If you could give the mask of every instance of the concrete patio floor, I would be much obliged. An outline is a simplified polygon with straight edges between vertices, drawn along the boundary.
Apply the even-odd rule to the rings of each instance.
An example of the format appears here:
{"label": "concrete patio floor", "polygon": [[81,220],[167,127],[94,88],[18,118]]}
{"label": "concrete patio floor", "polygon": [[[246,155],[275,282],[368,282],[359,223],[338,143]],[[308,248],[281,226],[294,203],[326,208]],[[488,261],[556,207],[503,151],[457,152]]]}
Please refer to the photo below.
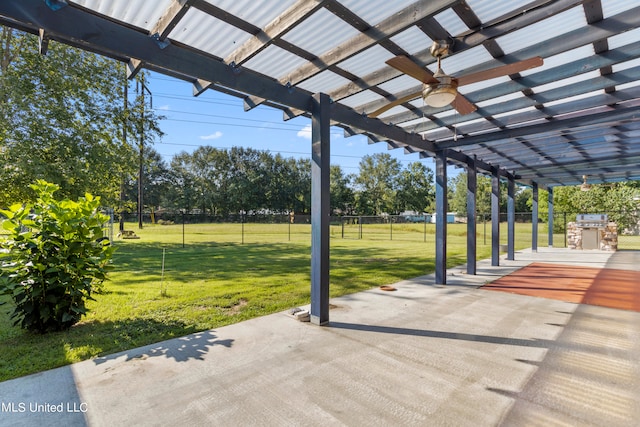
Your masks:
{"label": "concrete patio floor", "polygon": [[640,313],[478,289],[481,285],[533,262],[544,262],[640,270],[640,252],[574,251],[544,248],[533,254],[530,250],[517,252],[515,261],[501,260],[501,267],[491,267],[489,261],[479,262],[476,276],[465,275],[463,266],[448,271],[446,286],[436,286],[432,275],[396,283],[397,291],[387,292],[376,289],[331,300],[330,325],[321,327],[297,321],[284,312],[0,383],[0,426],[153,426],[177,425],[194,426],[326,426],[330,425],[449,426],[637,426],[640,422]]}

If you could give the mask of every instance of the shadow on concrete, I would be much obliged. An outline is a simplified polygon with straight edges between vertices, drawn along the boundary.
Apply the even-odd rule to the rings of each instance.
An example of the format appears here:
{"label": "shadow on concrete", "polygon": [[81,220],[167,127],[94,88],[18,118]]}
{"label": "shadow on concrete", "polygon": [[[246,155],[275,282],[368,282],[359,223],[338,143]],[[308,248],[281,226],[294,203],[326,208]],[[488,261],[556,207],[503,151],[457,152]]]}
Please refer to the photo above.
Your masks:
{"label": "shadow on concrete", "polygon": [[522,388],[517,390],[494,387],[485,387],[490,391],[513,399],[514,403],[499,425],[587,425],[628,426],[637,425],[640,418],[640,387],[637,352],[640,347],[638,313],[580,304],[542,361],[516,360],[537,367],[536,371]]}
{"label": "shadow on concrete", "polygon": [[337,322],[330,322],[328,327],[338,329],[343,329],[399,335],[406,335],[434,338],[471,341],[476,342],[482,342],[494,344],[544,348],[548,348],[550,343],[546,340],[536,340],[509,338],[493,336],[451,332],[434,331],[417,329],[371,325]]}
{"label": "shadow on concrete", "polygon": [[232,346],[234,339],[226,339],[222,340],[217,338],[213,331],[204,331],[186,336],[131,350],[122,353],[110,355],[93,359],[94,364],[101,364],[120,357],[124,354],[127,356],[126,361],[137,360],[142,360],[153,357],[164,357],[168,359],[172,359],[177,362],[185,362],[191,360],[204,360],[204,355],[207,354],[211,347],[220,345],[229,348]]}

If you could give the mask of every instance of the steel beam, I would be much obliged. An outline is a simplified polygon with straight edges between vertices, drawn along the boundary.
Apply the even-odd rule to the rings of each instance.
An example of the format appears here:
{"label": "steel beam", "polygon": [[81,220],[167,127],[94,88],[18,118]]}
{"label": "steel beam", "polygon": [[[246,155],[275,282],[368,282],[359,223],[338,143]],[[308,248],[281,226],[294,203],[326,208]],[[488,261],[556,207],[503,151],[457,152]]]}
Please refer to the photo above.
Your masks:
{"label": "steel beam", "polygon": [[311,264],[311,322],[318,325],[325,325],[329,320],[329,245],[330,195],[329,187],[330,183],[330,101],[328,96],[324,94],[317,94],[313,96],[312,115],[311,198],[311,223],[312,227]]}
{"label": "steel beam", "polygon": [[477,215],[476,211],[477,177],[477,170],[475,160],[470,158],[467,162],[466,166],[467,178],[467,274],[474,275],[476,274],[476,267],[477,245],[476,233]]}
{"label": "steel beam", "polygon": [[532,185],[532,252],[537,252],[538,235],[539,205],[538,207],[539,191],[538,185],[535,181]]}
{"label": "steel beam", "polygon": [[436,152],[435,159],[436,174],[435,178],[436,186],[436,239],[435,280],[435,284],[446,284],[447,230],[447,150],[440,150]]}
{"label": "steel beam", "polygon": [[548,246],[553,248],[553,239],[554,217],[554,210],[553,191],[553,187],[549,187],[547,191],[548,191]]}
{"label": "steel beam", "polygon": [[514,240],[515,238],[515,182],[512,178],[508,178],[508,187],[507,210],[507,260],[514,260],[515,250]]}
{"label": "steel beam", "polygon": [[500,174],[498,168],[492,171],[492,177],[491,186],[492,190],[491,197],[491,215],[492,227],[491,231],[492,235],[492,247],[491,266],[499,266],[500,248]]}

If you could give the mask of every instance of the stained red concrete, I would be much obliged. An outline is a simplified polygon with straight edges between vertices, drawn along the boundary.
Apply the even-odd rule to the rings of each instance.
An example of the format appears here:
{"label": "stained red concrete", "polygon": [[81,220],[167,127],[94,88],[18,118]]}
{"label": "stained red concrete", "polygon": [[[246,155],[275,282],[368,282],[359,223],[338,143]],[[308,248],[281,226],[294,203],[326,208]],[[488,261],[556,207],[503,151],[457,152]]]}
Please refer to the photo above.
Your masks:
{"label": "stained red concrete", "polygon": [[560,300],[572,302],[640,312],[640,271],[585,267],[557,264],[537,263],[532,264],[482,287],[482,289],[499,291]]}

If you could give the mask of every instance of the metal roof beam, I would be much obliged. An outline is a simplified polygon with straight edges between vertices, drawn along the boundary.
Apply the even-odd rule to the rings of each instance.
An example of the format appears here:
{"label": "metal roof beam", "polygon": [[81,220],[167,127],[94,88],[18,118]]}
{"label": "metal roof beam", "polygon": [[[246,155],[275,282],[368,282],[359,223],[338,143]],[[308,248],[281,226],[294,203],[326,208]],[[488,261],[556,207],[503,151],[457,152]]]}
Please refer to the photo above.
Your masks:
{"label": "metal roof beam", "polygon": [[[552,15],[564,11],[582,3],[583,0],[558,0],[542,8],[526,11],[515,17],[511,16],[505,17],[498,23],[474,32],[466,33],[455,37],[454,53],[461,52],[480,45],[487,41],[509,33],[545,19]],[[380,68],[354,82],[349,83],[329,93],[332,99],[339,100],[347,97],[402,75],[402,73],[389,67]],[[430,46],[412,56],[422,67],[435,62],[429,51]]]}
{"label": "metal roof beam", "polygon": [[194,0],[172,0],[172,2],[150,32],[151,35],[155,35],[159,41],[163,41],[167,38],[169,34],[177,25],[187,12]]}
{"label": "metal roof beam", "polygon": [[[640,57],[640,43],[636,42],[619,48],[614,51],[607,52],[537,73],[509,82],[477,91],[473,93],[465,94],[472,102],[479,102],[521,91],[525,89],[546,84],[583,73]],[[588,27],[579,29],[547,41],[505,56],[501,60],[506,60],[510,58],[513,62],[535,56],[547,57],[556,55],[616,34],[640,27],[640,6],[621,14],[607,19]],[[436,109],[427,107],[418,109],[418,112],[408,112],[386,117],[390,122],[399,123],[415,119],[418,114],[432,114],[441,111],[445,111],[451,107]],[[384,100],[374,102],[356,107],[356,111],[372,111],[387,104]],[[495,60],[460,72],[461,75],[480,67],[487,68],[503,63]],[[416,86],[394,95],[400,97],[420,90],[420,86]],[[478,112],[458,118],[463,121],[478,118]]]}
{"label": "metal roof beam", "polygon": [[[619,85],[634,82],[640,79],[640,68],[633,68],[610,75],[601,76],[538,93],[531,97],[524,97],[493,105],[489,105],[480,108],[467,116],[473,116],[473,118],[493,116],[528,107],[533,107],[539,104],[560,100],[577,95],[588,93],[607,88],[612,85]],[[426,122],[415,127],[415,132],[423,132],[437,127],[434,124]],[[452,124],[452,120],[460,120],[459,118],[455,118],[446,117],[441,120],[447,125]],[[386,120],[389,118],[382,118]]]}
{"label": "metal roof beam", "polygon": [[324,53],[314,61],[301,67],[279,80],[283,84],[289,83],[295,85],[304,81],[327,69],[330,65],[334,65],[359,53],[372,46],[397,34],[420,21],[433,16],[462,0],[420,0],[400,11],[344,43]]}
{"label": "metal roof beam", "polygon": [[[344,43],[335,47],[278,80],[283,84],[296,85],[305,81],[334,65],[355,55],[397,34],[420,21],[427,19],[463,0],[420,0],[410,6],[396,13],[373,27],[366,30]],[[264,100],[252,98],[249,105],[259,104]]]}
{"label": "metal roof beam", "polygon": [[[611,93],[604,93],[590,97],[548,107],[546,107],[542,110],[527,111],[494,119],[502,126],[499,127],[505,127],[540,119],[546,119],[578,111],[597,108],[603,105],[612,105],[638,98],[640,98],[640,87],[634,87]],[[465,126],[464,124],[457,129],[464,133],[471,133],[494,129],[497,125],[487,121],[470,124]],[[450,132],[447,128],[441,131],[435,130],[428,134],[428,139],[433,140],[444,139],[450,137]]]}
{"label": "metal roof beam", "polygon": [[585,114],[581,116],[568,119],[558,119],[545,123],[511,129],[506,129],[498,132],[460,138],[456,141],[445,141],[437,143],[436,146],[442,148],[452,148],[496,141],[504,141],[511,138],[522,137],[539,134],[550,134],[551,132],[574,128],[575,127],[601,125],[605,123],[615,124],[620,122],[640,119],[640,106],[626,108],[620,108],[608,112],[596,114]]}
{"label": "metal roof beam", "polygon": [[272,43],[273,41],[282,37],[323,6],[331,0],[299,0],[280,15],[228,56],[223,61],[229,64],[234,63],[238,66],[244,63],[259,53]]}
{"label": "metal roof beam", "polygon": [[[311,107],[312,95],[297,88],[283,85],[269,78],[246,69],[233,68],[201,52],[191,50],[173,43],[161,49],[153,38],[140,31],[88,12],[84,9],[71,6],[54,13],[40,0],[24,0],[20,2],[0,2],[0,14],[18,22],[29,23],[29,29],[35,33],[41,28],[45,28],[53,39],[99,53],[120,58],[135,58],[159,71],[170,70],[172,75],[180,75],[212,82],[221,87],[237,92],[252,94],[263,97],[278,104],[308,111]],[[434,151],[435,146],[430,141],[424,141],[420,135],[408,133],[399,127],[386,125],[379,120],[367,118],[340,104],[332,103],[330,118],[351,127],[358,128],[382,138],[400,142],[421,150]]]}

